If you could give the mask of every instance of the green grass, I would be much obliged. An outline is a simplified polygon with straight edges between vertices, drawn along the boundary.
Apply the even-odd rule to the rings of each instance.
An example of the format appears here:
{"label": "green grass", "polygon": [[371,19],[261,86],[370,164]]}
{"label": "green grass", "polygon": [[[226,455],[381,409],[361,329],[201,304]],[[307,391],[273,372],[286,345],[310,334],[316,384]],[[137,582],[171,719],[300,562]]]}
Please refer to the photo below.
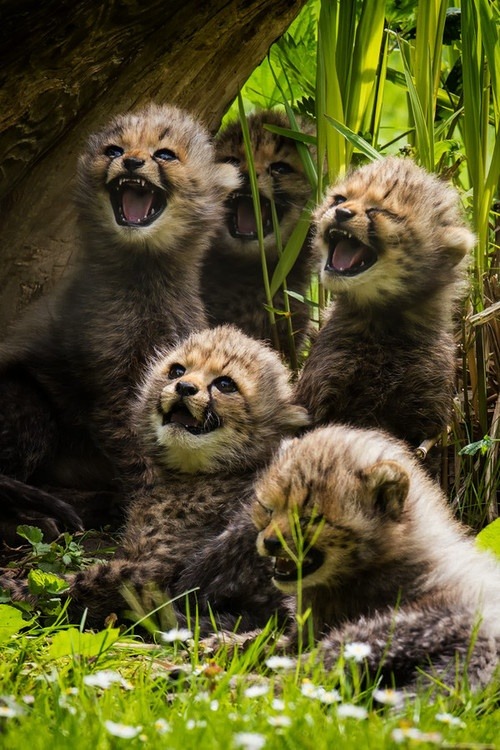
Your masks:
{"label": "green grass", "polygon": [[[4,641],[0,661],[0,728],[3,746],[10,749],[65,748],[101,750],[120,747],[197,748],[283,748],[325,750],[333,748],[386,748],[419,744],[453,748],[497,748],[500,713],[498,706],[500,683],[472,696],[468,691],[407,696],[400,693],[381,695],[356,688],[362,666],[354,662],[346,667],[347,678],[317,666],[307,673],[266,663],[258,649],[229,660],[218,659],[195,644],[144,644],[130,636],[116,639],[117,631],[109,631],[107,643],[103,634],[87,634],[86,642],[62,629],[39,629],[35,626]],[[391,699],[396,705],[380,703],[382,698]]]}

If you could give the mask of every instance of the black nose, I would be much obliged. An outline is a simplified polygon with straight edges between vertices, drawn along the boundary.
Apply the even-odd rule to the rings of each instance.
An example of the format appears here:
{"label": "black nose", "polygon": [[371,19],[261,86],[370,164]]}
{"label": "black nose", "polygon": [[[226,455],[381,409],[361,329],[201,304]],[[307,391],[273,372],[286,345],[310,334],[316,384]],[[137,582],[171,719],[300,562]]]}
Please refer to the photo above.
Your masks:
{"label": "black nose", "polygon": [[129,171],[133,171],[144,165],[145,161],[146,160],[134,157],[128,157],[123,159],[123,164]]}
{"label": "black nose", "polygon": [[279,554],[283,549],[282,545],[280,541],[277,537],[269,537],[264,539],[264,547],[271,555],[275,556]]}
{"label": "black nose", "polygon": [[195,395],[199,390],[197,386],[192,383],[185,381],[179,381],[176,385],[176,392],[182,397]]}
{"label": "black nose", "polygon": [[336,220],[340,223],[348,220],[354,216],[354,212],[349,209],[350,208],[345,208],[341,206],[336,208],[335,215]]}

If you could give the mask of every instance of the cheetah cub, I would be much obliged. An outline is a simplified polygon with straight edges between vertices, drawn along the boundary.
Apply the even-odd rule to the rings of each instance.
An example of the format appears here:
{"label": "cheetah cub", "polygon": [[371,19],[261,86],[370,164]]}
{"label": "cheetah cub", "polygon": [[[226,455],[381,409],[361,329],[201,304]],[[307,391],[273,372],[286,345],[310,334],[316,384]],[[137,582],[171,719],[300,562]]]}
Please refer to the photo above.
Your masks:
{"label": "cheetah cub", "polygon": [[322,282],[335,295],[329,316],[312,348],[297,386],[297,400],[308,409],[315,425],[339,422],[366,427],[379,427],[417,447],[423,440],[437,436],[446,426],[450,417],[455,366],[455,350],[452,332],[453,303],[461,287],[466,263],[464,259],[474,244],[474,237],[463,221],[456,191],[408,159],[389,157],[354,171],[331,188],[315,215],[316,247],[323,257]]}
{"label": "cheetah cub", "polygon": [[[500,654],[500,564],[487,553],[477,550],[465,529],[452,516],[444,496],[403,443],[382,432],[342,426],[331,426],[316,429],[291,442],[256,483],[253,519],[258,530],[257,545],[260,555],[274,559],[273,580],[279,589],[290,596],[289,605],[294,610],[299,570],[291,555],[302,555],[300,574],[304,611],[311,607],[313,630],[320,657],[328,668],[334,666],[346,644],[359,641],[370,646],[366,667],[371,677],[381,674],[389,684],[407,685],[417,681],[419,669],[453,686],[457,668],[466,672],[471,686],[485,684],[491,676]],[[291,633],[292,644],[297,642],[298,632]]]}
{"label": "cheetah cub", "polygon": [[[269,562],[260,558],[254,548],[234,576],[226,576],[216,556],[211,569],[198,567],[197,560],[204,547],[219,536],[232,519],[248,513],[255,473],[268,462],[283,436],[290,435],[307,422],[306,410],[292,403],[288,373],[277,353],[229,325],[196,333],[161,357],[148,371],[136,409],[137,429],[156,468],[156,485],[148,492],[139,492],[132,500],[117,557],[106,565],[97,565],[77,575],[69,591],[78,609],[89,607],[89,623],[101,625],[108,613],[124,609],[123,588],[128,585],[144,601],[151,585],[167,599],[199,586],[196,596],[201,632],[212,630],[208,606],[222,627],[232,628],[241,617],[241,628],[263,625],[280,605],[281,597],[271,583]],[[190,581],[185,587],[181,578]]]}
{"label": "cheetah cub", "polygon": [[81,239],[76,267],[57,291],[29,312],[0,348],[0,411],[3,417],[0,438],[0,488],[4,498],[3,512],[19,524],[32,509],[72,524],[75,514],[55,497],[41,491],[44,485],[82,490],[99,490],[119,487],[125,477],[141,484],[148,472],[128,422],[128,405],[134,388],[144,375],[147,362],[158,347],[166,347],[207,325],[200,296],[200,263],[216,227],[222,219],[226,195],[238,185],[238,174],[232,165],[216,163],[212,141],[206,129],[188,113],[173,106],[151,104],[142,110],[117,116],[100,131],[91,135],[77,165],[77,210]]}
{"label": "cheetah cub", "polygon": [[[272,340],[265,296],[261,260],[249,175],[242,130],[240,122],[232,122],[221,131],[215,142],[218,162],[232,164],[238,168],[242,181],[240,186],[227,198],[225,219],[205,258],[202,279],[202,294],[210,324],[233,323],[255,339]],[[290,125],[286,115],[276,110],[263,110],[249,116],[248,125],[259,190],[264,234],[264,245],[270,279],[278,262],[277,241],[273,226],[271,200],[274,200],[283,248],[289,238],[311,193],[311,188],[294,141],[290,138],[270,132],[264,125],[269,124],[289,129]],[[287,279],[288,289],[301,294],[306,293],[311,271],[311,248],[308,237]],[[301,352],[309,330],[309,313],[305,304],[289,296],[296,351]],[[286,320],[283,316],[277,315],[277,328],[281,350],[289,355]],[[275,309],[284,310],[283,292],[278,292],[274,299]]]}

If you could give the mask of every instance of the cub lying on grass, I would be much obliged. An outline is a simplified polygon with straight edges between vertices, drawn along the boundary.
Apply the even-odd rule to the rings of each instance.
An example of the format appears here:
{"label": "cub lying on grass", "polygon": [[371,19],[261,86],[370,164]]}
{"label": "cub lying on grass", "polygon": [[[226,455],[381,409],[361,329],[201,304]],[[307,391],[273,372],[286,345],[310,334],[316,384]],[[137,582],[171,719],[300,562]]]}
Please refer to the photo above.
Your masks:
{"label": "cub lying on grass", "polygon": [[[256,544],[261,555],[274,558],[273,583],[289,596],[289,607],[295,610],[297,586],[301,584],[303,612],[311,607],[312,627],[318,646],[317,657],[329,668],[335,665],[347,643],[364,642],[371,648],[364,663],[370,676],[401,685],[414,684],[422,671],[452,686],[458,675],[465,674],[471,687],[486,684],[498,662],[500,642],[500,564],[488,554],[477,550],[463,527],[453,518],[442,493],[402,443],[381,432],[341,426],[321,427],[290,443],[258,480],[252,514],[259,532]],[[297,647],[300,634],[296,627],[289,637],[289,648]]]}

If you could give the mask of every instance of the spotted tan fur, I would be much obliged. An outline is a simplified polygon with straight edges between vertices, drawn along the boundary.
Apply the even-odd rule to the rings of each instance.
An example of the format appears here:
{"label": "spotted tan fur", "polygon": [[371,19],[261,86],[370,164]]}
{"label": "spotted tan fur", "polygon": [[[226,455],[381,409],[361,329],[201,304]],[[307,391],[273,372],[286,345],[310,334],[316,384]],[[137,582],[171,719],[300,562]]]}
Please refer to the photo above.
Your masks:
{"label": "spotted tan fur", "polygon": [[464,223],[458,196],[455,190],[407,159],[389,157],[354,171],[329,189],[324,202],[315,212],[316,248],[322,257],[322,282],[335,296],[329,313],[302,371],[297,388],[297,399],[309,410],[315,425],[340,422],[367,427],[381,427],[417,447],[424,439],[436,437],[446,426],[450,417],[455,366],[455,346],[452,333],[452,316],[455,301],[463,286],[463,277],[474,236]]}
{"label": "spotted tan fur", "polygon": [[[235,203],[227,202],[226,215],[205,259],[202,281],[202,292],[210,324],[233,323],[255,338],[270,340],[271,334],[264,289],[261,257],[257,236],[244,236],[234,231],[237,223]],[[274,199],[279,220],[282,248],[286,244],[312,191],[294,141],[265,129],[267,124],[289,129],[290,125],[286,116],[278,110],[264,110],[253,113],[248,119],[249,134],[259,190],[263,199]],[[251,198],[247,159],[240,122],[232,122],[217,135],[216,144],[217,159],[222,163],[229,162],[237,166],[241,176],[241,184],[234,193],[244,196],[249,205]],[[308,237],[287,280],[288,288],[300,294],[306,294],[311,272],[311,247]],[[309,313],[306,305],[290,297],[295,344],[299,353],[303,347],[309,332]],[[272,227],[270,208],[263,210],[264,230],[264,245],[270,279],[279,258],[276,237]],[[278,314],[277,327],[281,349],[288,354],[286,320]],[[276,309],[284,310],[283,294],[279,291],[274,299]]]}
{"label": "spotted tan fur", "polygon": [[151,105],[142,110],[118,116],[98,133],[91,136],[79,161],[77,180],[77,206],[81,240],[76,267],[52,297],[41,301],[14,330],[2,346],[0,356],[0,399],[3,417],[0,470],[6,477],[3,484],[20,481],[16,496],[8,501],[14,524],[28,520],[32,505],[43,514],[35,520],[43,525],[44,515],[74,522],[74,515],[61,513],[61,503],[36,489],[45,484],[83,490],[121,489],[125,480],[141,485],[151,474],[137,443],[129,417],[129,407],[154,349],[174,343],[207,323],[200,298],[199,279],[201,259],[222,216],[224,195],[238,184],[237,171],[229,164],[216,164],[210,135],[191,115],[175,107]]}
{"label": "spotted tan fur", "polygon": [[[311,608],[314,634],[319,650],[316,657],[333,667],[348,642],[366,642],[372,649],[365,665],[372,677],[380,673],[385,680],[403,685],[417,681],[420,669],[452,685],[463,669],[473,687],[488,682],[497,664],[500,651],[500,565],[492,556],[477,549],[467,530],[452,517],[445,496],[403,444],[383,432],[336,426],[315,429],[299,439],[291,440],[258,481],[252,513],[258,531],[257,544],[260,555],[277,558],[274,580],[279,589],[290,595],[289,606],[294,610],[297,587],[297,567],[289,557],[298,553],[297,528],[302,540],[302,610]],[[296,643],[299,634],[296,629],[290,639]]]}
{"label": "spotted tan fur", "polygon": [[[156,483],[150,490],[138,492],[132,500],[117,557],[108,564],[96,566],[77,575],[70,592],[78,610],[88,606],[90,622],[100,625],[111,611],[120,612],[124,606],[122,591],[127,584],[144,600],[152,584],[163,600],[195,588],[201,631],[212,630],[208,605],[222,626],[233,627],[240,618],[242,628],[263,625],[276,609],[280,608],[281,597],[271,584],[268,564],[257,556],[255,547],[235,551],[238,561],[230,575],[217,552],[232,522],[247,516],[256,471],[268,462],[283,436],[292,434],[308,422],[304,409],[292,403],[288,372],[275,352],[232,326],[224,326],[193,334],[183,343],[161,356],[146,376],[136,410],[137,427],[155,467]],[[181,605],[177,616],[183,617]]]}

